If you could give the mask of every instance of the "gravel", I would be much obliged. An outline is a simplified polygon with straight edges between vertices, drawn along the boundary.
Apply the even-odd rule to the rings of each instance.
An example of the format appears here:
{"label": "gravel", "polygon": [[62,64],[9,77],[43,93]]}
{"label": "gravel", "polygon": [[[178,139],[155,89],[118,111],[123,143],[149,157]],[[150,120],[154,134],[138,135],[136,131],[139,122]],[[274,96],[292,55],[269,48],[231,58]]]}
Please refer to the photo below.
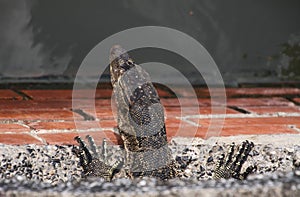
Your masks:
{"label": "gravel", "polygon": [[[199,139],[192,142],[185,139],[176,139],[172,141],[170,147],[173,153],[173,157],[179,162],[178,169],[180,173],[178,178],[165,181],[147,177],[132,180],[121,174],[115,177],[112,182],[106,182],[100,178],[82,178],[82,169],[79,165],[79,159],[72,153],[72,146],[67,146],[47,145],[43,146],[37,145],[29,145],[17,146],[0,144],[0,196],[112,196],[181,196],[185,195],[196,196],[300,196],[300,144],[294,141],[285,144],[281,143],[261,143],[250,137],[249,138],[255,142],[255,146],[244,165],[243,171],[248,165],[253,165],[257,166],[256,172],[248,177],[246,181],[240,181],[232,179],[216,181],[212,179],[213,168],[217,159],[222,153],[226,152],[231,140],[237,143],[241,140],[235,139],[218,140],[218,142],[211,142]],[[119,146],[109,146],[109,163],[123,156]]]}

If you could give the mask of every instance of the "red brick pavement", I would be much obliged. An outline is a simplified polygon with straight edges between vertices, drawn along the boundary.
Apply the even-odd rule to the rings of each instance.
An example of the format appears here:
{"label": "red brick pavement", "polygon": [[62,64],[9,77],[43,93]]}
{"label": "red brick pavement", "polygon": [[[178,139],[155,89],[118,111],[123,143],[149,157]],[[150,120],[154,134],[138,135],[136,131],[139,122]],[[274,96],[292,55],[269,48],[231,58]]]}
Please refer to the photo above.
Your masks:
{"label": "red brick pavement", "polygon": [[[174,98],[173,94],[159,87],[158,91],[161,97],[161,101],[165,108],[166,118],[166,126],[169,140],[174,136],[193,137],[205,137],[209,128],[221,136],[264,134],[299,134],[300,126],[300,89],[296,88],[230,88],[226,89],[227,99],[227,103],[220,102],[218,99],[211,101],[208,88],[194,88],[198,98],[193,98],[192,95],[183,88],[178,87],[174,91],[181,98]],[[120,143],[120,139],[118,135],[113,132],[116,125],[110,99],[112,90],[108,88],[101,88],[96,91],[88,90],[81,90],[75,94],[76,105],[72,105],[72,90],[20,90],[16,91],[8,89],[4,89],[0,90],[0,143],[11,144],[26,144],[30,143],[41,144],[75,144],[73,138],[78,135],[83,136],[89,134],[95,138],[96,143],[100,143],[103,138],[107,138],[113,143]],[[210,123],[216,119],[224,120],[224,125],[211,126]],[[91,93],[96,95],[94,100],[91,96]],[[214,108],[214,114],[212,114],[212,105]],[[221,90],[214,89],[216,92]]]}

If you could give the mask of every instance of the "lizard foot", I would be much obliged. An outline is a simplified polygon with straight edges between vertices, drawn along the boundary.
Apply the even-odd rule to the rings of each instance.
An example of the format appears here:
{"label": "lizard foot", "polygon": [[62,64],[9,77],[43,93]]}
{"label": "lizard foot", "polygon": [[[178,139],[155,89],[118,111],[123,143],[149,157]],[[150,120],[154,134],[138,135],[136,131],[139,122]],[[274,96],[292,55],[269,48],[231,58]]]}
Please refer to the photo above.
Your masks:
{"label": "lizard foot", "polygon": [[[248,156],[250,152],[254,146],[253,142],[250,142],[246,140],[246,141],[242,142],[242,145],[236,151],[235,145],[234,143],[231,144],[228,152],[225,159],[224,155],[223,153],[219,159],[215,168],[214,177],[212,178],[217,179],[225,178],[226,179],[233,178],[237,179],[242,180],[246,179],[248,175],[254,171],[256,167],[252,166],[250,166],[244,171],[246,172],[241,173],[241,169]],[[236,155],[234,155],[235,150],[236,152],[237,151]]]}
{"label": "lizard foot", "polygon": [[[92,137],[88,135],[85,137],[87,138],[89,143],[90,149],[89,149],[84,141],[78,136],[77,136],[73,139],[78,142],[79,146],[79,149],[78,147],[74,147],[74,151],[79,158],[80,160],[80,164],[82,167],[84,171],[84,175],[86,176],[90,176],[101,177],[108,181],[110,181],[123,165],[123,162],[117,162],[113,165],[111,166],[107,164],[107,162],[106,139],[103,140],[102,145],[102,150],[100,155]],[[91,148],[92,152],[91,154],[90,150]]]}

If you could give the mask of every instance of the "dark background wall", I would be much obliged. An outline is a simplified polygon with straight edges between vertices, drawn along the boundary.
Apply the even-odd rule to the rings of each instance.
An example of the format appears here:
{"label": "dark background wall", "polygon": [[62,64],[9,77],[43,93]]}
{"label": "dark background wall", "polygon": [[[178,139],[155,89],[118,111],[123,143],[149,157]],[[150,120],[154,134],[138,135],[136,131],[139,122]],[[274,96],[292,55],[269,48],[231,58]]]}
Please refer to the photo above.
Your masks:
{"label": "dark background wall", "polygon": [[[133,27],[151,25],[164,26],[176,29],[186,33],[198,40],[209,52],[216,62],[226,83],[261,81],[300,80],[300,0],[294,0],[285,1],[279,0],[262,0],[249,1],[229,0],[225,1],[209,0],[121,0],[109,0],[105,1],[93,0],[45,0],[41,1],[29,0],[0,0],[0,81],[4,82],[8,80],[24,78],[28,80],[38,80],[44,77],[61,78],[72,80],[82,60],[91,49],[102,40],[115,33]],[[149,49],[137,53],[137,62],[166,60],[168,64],[179,64],[180,59],[173,58],[174,54]],[[184,62],[178,66],[184,67]]]}

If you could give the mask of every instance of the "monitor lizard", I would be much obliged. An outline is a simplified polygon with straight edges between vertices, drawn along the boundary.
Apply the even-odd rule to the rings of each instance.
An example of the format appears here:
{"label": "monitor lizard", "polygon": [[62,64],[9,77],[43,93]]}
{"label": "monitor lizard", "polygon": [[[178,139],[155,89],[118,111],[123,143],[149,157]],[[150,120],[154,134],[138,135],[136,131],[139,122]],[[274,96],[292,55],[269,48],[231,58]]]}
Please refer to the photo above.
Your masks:
{"label": "monitor lizard", "polygon": [[[164,110],[157,92],[151,81],[149,74],[144,69],[134,62],[125,49],[118,45],[111,47],[110,56],[110,67],[111,81],[117,109],[117,113],[118,133],[123,141],[125,152],[125,161],[119,161],[112,165],[108,165],[105,158],[93,157],[84,141],[78,136],[74,139],[79,143],[79,147],[75,151],[80,159],[80,163],[83,168],[85,176],[93,176],[102,177],[109,181],[119,172],[121,168],[125,169],[128,176],[132,178],[147,176],[156,177],[164,180],[176,177],[179,173],[176,169],[176,161],[172,158],[171,151],[168,147],[166,129],[164,119]],[[246,178],[253,170],[253,166],[248,167],[245,172],[241,173],[241,168],[254,145],[252,142],[244,141],[238,150],[235,150],[235,144],[232,143],[226,157],[222,155],[216,165],[214,175],[214,179],[227,178],[234,178],[242,180]],[[88,140],[93,152],[96,154],[96,148],[92,136],[87,136]],[[234,155],[235,151],[238,154]]]}

